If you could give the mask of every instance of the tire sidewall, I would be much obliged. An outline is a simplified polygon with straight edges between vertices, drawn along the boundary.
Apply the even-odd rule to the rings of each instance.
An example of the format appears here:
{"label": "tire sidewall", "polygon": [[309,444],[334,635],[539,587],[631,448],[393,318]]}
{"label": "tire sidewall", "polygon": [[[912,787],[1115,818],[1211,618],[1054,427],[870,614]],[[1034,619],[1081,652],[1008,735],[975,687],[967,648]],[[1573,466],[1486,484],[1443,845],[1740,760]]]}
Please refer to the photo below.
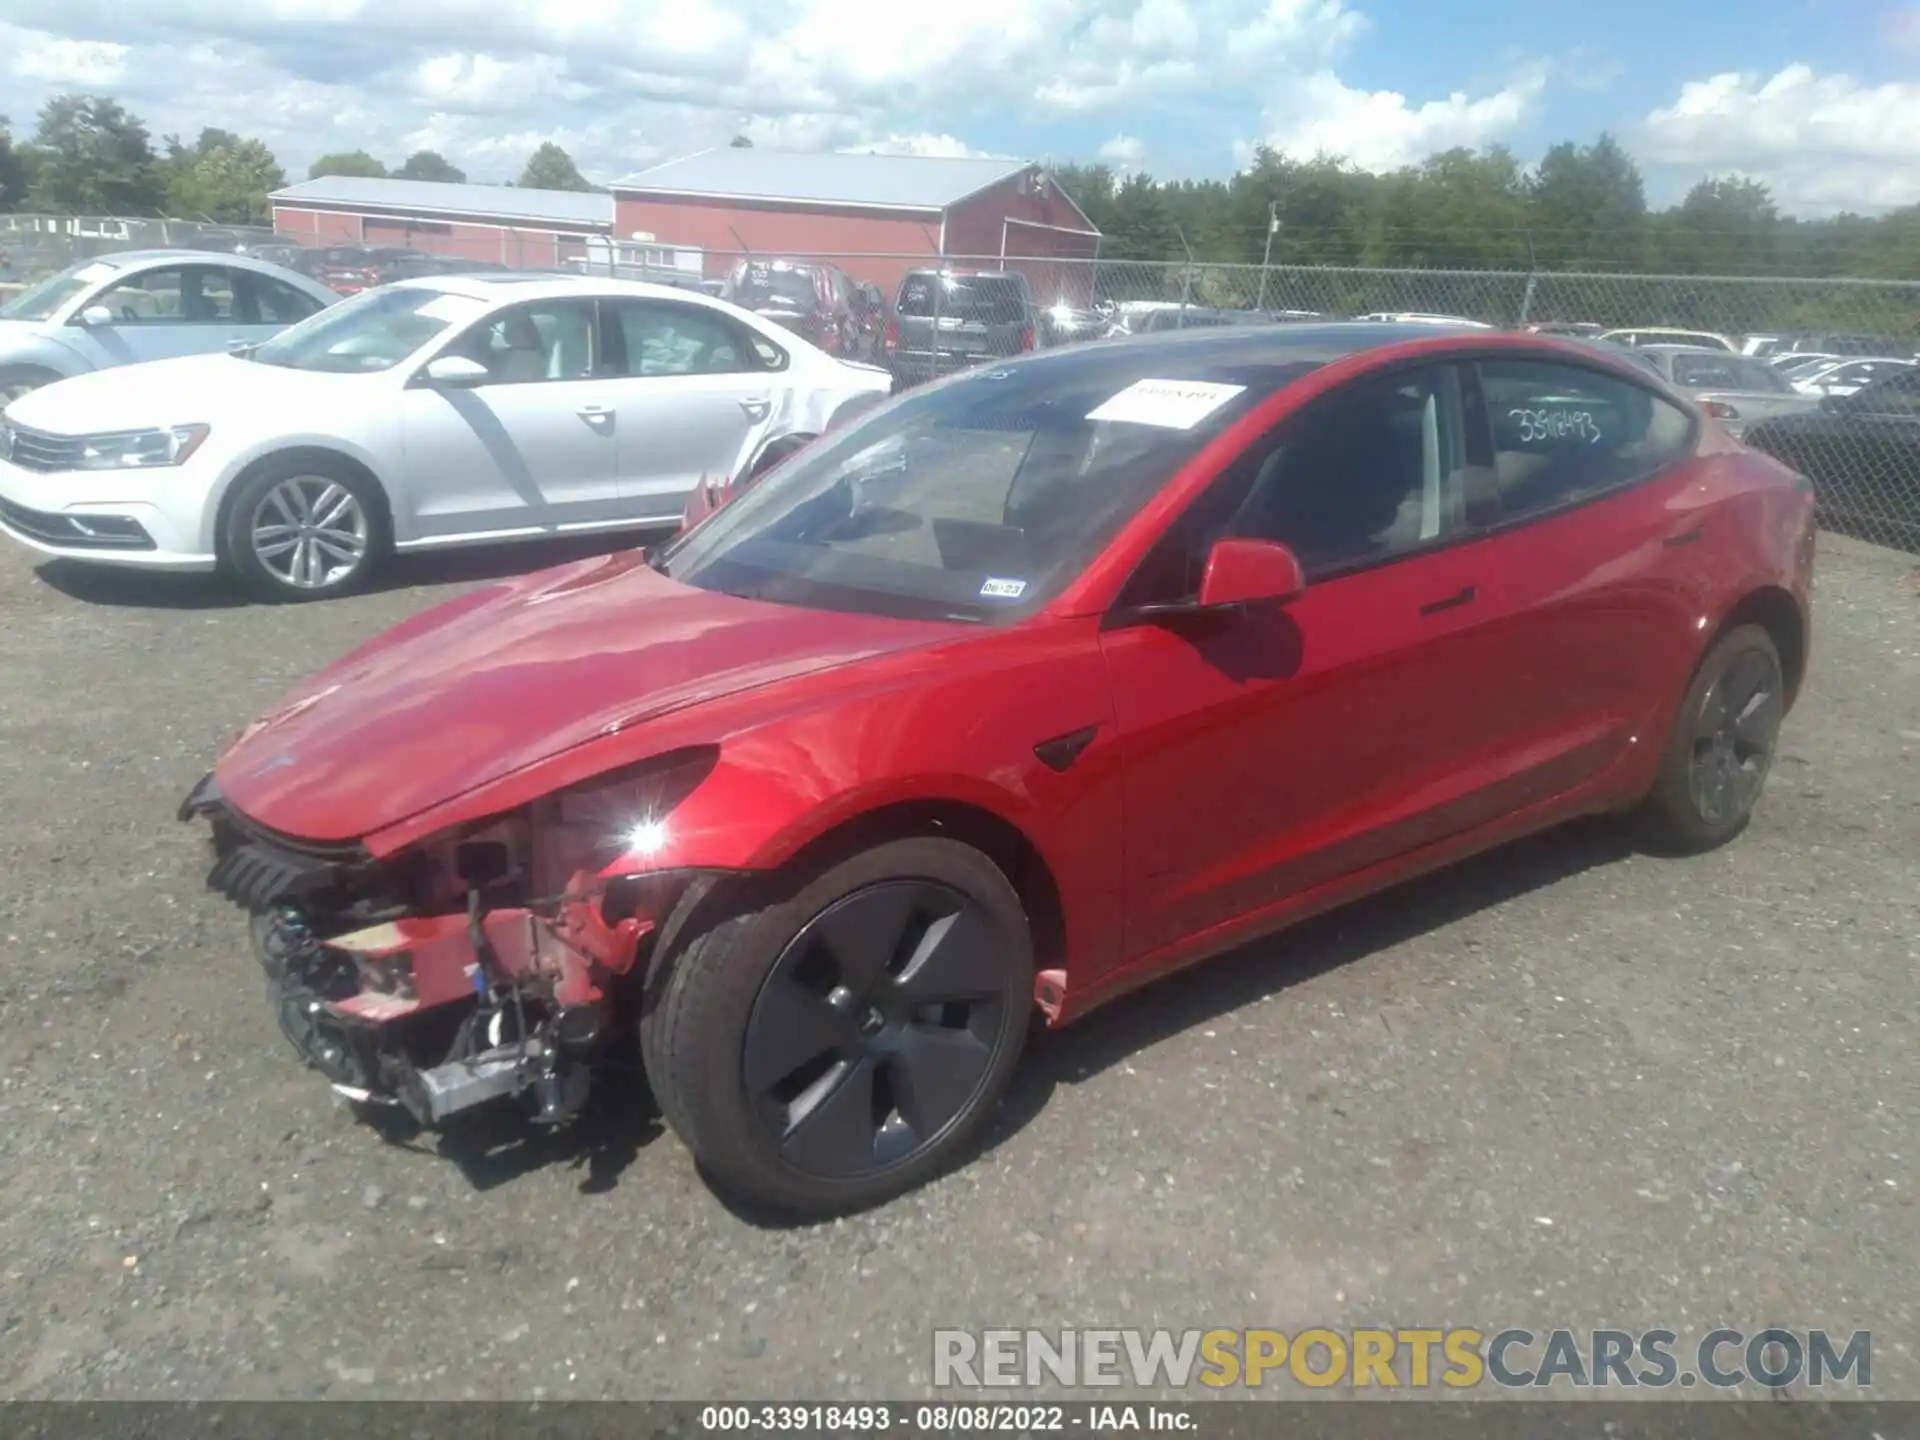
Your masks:
{"label": "tire sidewall", "polygon": [[[224,505],[220,534],[221,563],[233,579],[256,598],[277,603],[299,603],[333,598],[358,591],[379,567],[390,548],[390,532],[384,500],[377,487],[346,464],[320,458],[280,457],[261,461],[234,483]],[[360,504],[368,520],[368,547],[360,565],[347,579],[320,589],[302,590],[287,584],[265,567],[254,553],[250,533],[253,514],[267,492],[282,481],[299,476],[323,477],[348,489]]]}
{"label": "tire sidewall", "polygon": [[32,381],[34,389],[43,388],[69,377],[41,366],[27,365],[0,367],[0,408],[20,397],[8,397],[5,393],[8,387],[23,380]]}
{"label": "tire sidewall", "polygon": [[1769,748],[1761,784],[1752,804],[1730,820],[1714,824],[1703,818],[1694,802],[1691,777],[1695,721],[1711,690],[1723,679],[1738,656],[1751,651],[1765,655],[1784,706],[1784,670],[1777,646],[1765,627],[1746,623],[1726,632],[1710,647],[1693,674],[1675,718],[1649,808],[1658,840],[1689,850],[1711,849],[1732,839],[1745,829],[1764,794],[1777,746]]}
{"label": "tire sidewall", "polygon": [[[781,1209],[807,1213],[846,1213],[912,1189],[965,1154],[993,1113],[1017,1065],[1031,1021],[1034,964],[1029,926],[1017,896],[998,867],[971,847],[940,838],[888,842],[826,868],[787,894],[725,918],[684,948],[668,986],[684,990],[679,1000],[689,1007],[676,1043],[696,1047],[676,1068],[678,1080],[656,1094],[710,1176],[720,1185]],[[970,1106],[934,1143],[895,1166],[852,1180],[835,1180],[799,1171],[783,1159],[755,1113],[744,1079],[744,1036],[763,985],[795,935],[826,907],[875,883],[916,878],[951,886],[980,908],[1007,948],[1002,1016],[995,1056]]]}

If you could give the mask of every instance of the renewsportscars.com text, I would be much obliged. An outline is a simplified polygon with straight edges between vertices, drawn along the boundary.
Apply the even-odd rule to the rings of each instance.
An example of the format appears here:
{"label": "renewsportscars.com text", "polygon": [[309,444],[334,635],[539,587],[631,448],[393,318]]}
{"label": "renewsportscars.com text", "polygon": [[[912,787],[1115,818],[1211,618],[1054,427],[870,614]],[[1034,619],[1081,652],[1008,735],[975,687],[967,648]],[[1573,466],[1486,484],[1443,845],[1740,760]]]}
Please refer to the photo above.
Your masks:
{"label": "renewsportscars.com text", "polygon": [[1144,1330],[1126,1329],[935,1331],[932,1378],[938,1387],[1001,1388],[1132,1386],[1142,1388],[1301,1386],[1367,1388],[1646,1388],[1836,1386],[1866,1389],[1871,1383],[1871,1333],[1857,1330],[1839,1338],[1819,1329],[1712,1330],[1691,1341],[1665,1330],[1403,1328],[1307,1329],[1291,1333],[1275,1329]]}

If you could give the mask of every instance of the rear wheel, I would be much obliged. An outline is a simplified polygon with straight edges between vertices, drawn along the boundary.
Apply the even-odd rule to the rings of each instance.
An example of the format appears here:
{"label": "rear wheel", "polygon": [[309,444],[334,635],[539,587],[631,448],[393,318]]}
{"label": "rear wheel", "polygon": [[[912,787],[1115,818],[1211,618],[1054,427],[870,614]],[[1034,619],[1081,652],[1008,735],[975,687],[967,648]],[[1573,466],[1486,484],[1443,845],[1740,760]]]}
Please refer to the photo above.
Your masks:
{"label": "rear wheel", "polygon": [[673,956],[666,990],[642,1022],[643,1059],[661,1109],[717,1187],[774,1210],[807,1214],[843,1213],[877,1203],[921,1184],[961,1154],[989,1119],[1018,1062],[1031,1016],[1033,967],[1029,930],[1018,898],[999,869],[972,848],[944,839],[912,839],[881,845],[826,869],[786,898],[745,907],[699,933]]}
{"label": "rear wheel", "polygon": [[1656,783],[1643,812],[1657,843],[1689,853],[1711,849],[1737,836],[1747,825],[1770,770],[1785,709],[1784,673],[1777,647],[1766,629],[1752,624],[1735,627],[1717,641],[1698,667],[1673,724]]}

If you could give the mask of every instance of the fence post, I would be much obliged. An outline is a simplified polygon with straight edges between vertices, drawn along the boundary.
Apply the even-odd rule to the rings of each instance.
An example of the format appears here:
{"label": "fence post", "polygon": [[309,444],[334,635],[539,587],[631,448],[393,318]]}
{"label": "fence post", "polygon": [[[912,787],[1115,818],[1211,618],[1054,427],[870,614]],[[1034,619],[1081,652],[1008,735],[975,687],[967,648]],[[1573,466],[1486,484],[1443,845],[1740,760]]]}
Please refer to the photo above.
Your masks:
{"label": "fence post", "polygon": [[1263,251],[1258,295],[1255,310],[1264,312],[1268,285],[1268,274],[1274,237],[1279,227],[1276,202],[1269,202],[1269,225]]}
{"label": "fence post", "polygon": [[1179,328],[1184,328],[1184,310],[1190,307],[1193,284],[1194,257],[1190,246],[1186,240],[1183,229],[1176,224],[1175,229],[1185,254],[1180,305],[1181,309],[1181,318]]}
{"label": "fence post", "polygon": [[1516,324],[1516,328],[1523,328],[1528,322],[1536,289],[1538,269],[1536,255],[1530,235],[1526,239],[1529,267],[1526,283]]}

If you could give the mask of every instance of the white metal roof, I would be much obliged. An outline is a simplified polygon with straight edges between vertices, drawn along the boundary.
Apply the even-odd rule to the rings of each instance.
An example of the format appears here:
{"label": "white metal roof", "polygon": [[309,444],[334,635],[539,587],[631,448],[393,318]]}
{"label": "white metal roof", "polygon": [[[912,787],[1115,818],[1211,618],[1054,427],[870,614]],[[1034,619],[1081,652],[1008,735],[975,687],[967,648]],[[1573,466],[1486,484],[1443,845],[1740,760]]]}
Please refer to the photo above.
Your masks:
{"label": "white metal roof", "polygon": [[613,202],[610,194],[369,177],[327,176],[294,184],[273,193],[270,199],[278,205],[314,204],[345,208],[465,217],[481,221],[514,221],[562,228],[608,230],[613,224]]}
{"label": "white metal roof", "polygon": [[1031,162],[1008,158],[966,158],[801,152],[730,146],[710,149],[659,164],[614,183],[617,192],[807,204],[827,204],[936,213],[1033,167]]}

